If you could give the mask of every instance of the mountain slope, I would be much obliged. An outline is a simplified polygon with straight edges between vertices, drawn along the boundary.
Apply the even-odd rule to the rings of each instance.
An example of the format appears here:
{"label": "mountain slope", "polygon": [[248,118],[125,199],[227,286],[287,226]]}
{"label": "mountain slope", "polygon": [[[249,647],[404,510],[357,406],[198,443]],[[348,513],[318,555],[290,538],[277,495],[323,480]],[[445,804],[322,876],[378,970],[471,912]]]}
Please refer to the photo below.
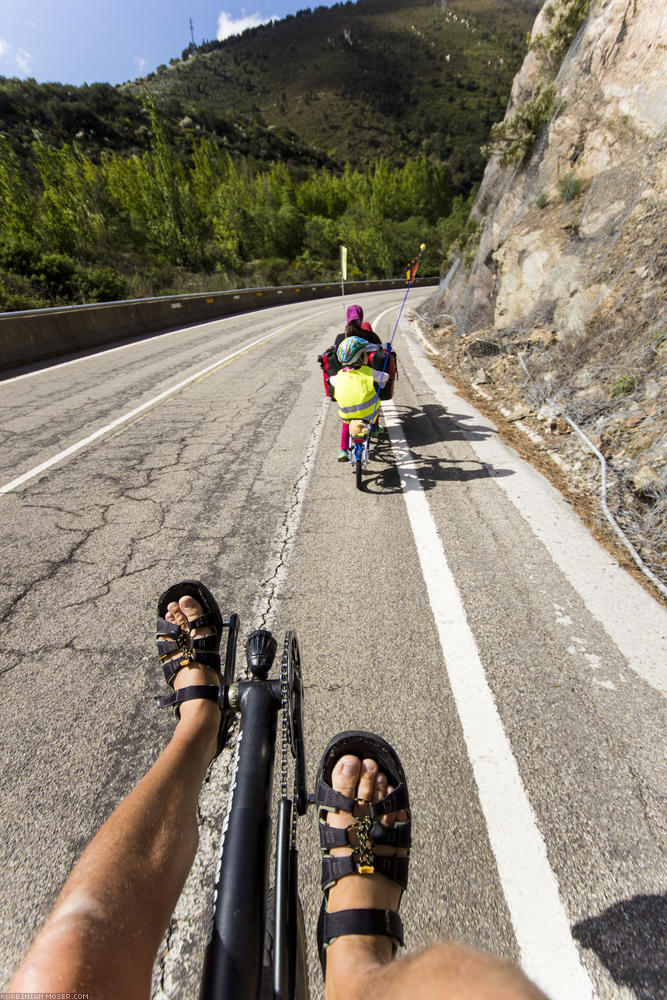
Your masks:
{"label": "mountain slope", "polygon": [[[462,252],[462,263],[443,296],[430,303],[432,321],[457,332],[449,341],[451,358],[464,376],[484,385],[483,393],[515,408],[516,419],[532,423],[566,459],[570,486],[599,493],[599,462],[564,417],[577,423],[609,462],[609,506],[655,572],[667,580],[667,318],[664,295],[667,264],[665,233],[667,163],[664,67],[667,54],[667,17],[661,0],[646,0],[642,5],[620,0],[552,0],[535,22],[531,49],[514,83],[510,108],[502,128],[496,130],[492,155],[473,210],[470,243]],[[569,14],[572,21],[569,34],[564,29]]]}
{"label": "mountain slope", "polygon": [[394,163],[424,153],[448,161],[459,184],[481,174],[482,160],[479,150],[492,124],[503,115],[512,78],[525,49],[525,37],[539,6],[530,0],[456,0],[434,4],[432,0],[362,0],[301,13],[218,43],[210,43],[127,87],[138,94],[145,87],[158,101],[173,97],[188,104],[193,121],[212,108],[296,132],[306,144],[320,149],[338,162],[367,167],[381,156]]}

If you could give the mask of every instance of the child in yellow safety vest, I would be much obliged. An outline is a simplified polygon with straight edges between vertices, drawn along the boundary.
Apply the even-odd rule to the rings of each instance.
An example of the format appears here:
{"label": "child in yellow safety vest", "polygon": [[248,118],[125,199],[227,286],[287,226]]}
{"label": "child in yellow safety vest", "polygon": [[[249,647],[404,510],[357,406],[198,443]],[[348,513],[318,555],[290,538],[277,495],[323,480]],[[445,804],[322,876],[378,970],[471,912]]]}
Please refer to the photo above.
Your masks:
{"label": "child in yellow safety vest", "polygon": [[343,367],[331,380],[334,384],[334,397],[339,406],[339,415],[343,421],[341,430],[340,449],[338,460],[342,462],[348,460],[349,434],[350,419],[363,419],[372,422],[376,431],[384,432],[384,428],[380,428],[377,423],[380,407],[378,388],[386,383],[390,377],[388,373],[374,370],[368,364],[368,342],[360,337],[352,336],[342,341],[337,350],[337,357]]}

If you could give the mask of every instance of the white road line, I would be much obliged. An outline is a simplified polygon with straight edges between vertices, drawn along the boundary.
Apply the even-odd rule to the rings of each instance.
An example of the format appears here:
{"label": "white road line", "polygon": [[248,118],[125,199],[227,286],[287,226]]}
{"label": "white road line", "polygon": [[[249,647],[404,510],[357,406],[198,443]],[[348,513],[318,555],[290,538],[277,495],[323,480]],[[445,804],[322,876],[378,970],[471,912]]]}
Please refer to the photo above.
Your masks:
{"label": "white road line", "polygon": [[[197,332],[204,331],[206,327],[216,324],[238,320],[239,316],[247,316],[249,313],[238,313],[231,316],[221,317],[216,319],[194,324],[190,327],[182,326],[169,332],[150,335],[125,344],[92,353],[88,353],[78,358],[74,358],[67,361],[45,366],[34,371],[24,373],[4,380],[0,379],[0,385],[8,385],[21,380],[47,373],[51,373],[57,370],[87,361],[96,360],[107,355],[144,345],[147,340],[156,341],[179,334],[183,334],[196,327]],[[336,307],[331,306],[313,315],[318,316]],[[265,313],[267,310],[260,310],[258,314]]]}
{"label": "white road line", "polygon": [[[667,611],[640,586],[593,538],[574,512],[545,478],[506,446],[495,433],[485,436],[467,434],[465,419],[458,427],[479,459],[489,467],[504,468],[511,462],[513,475],[495,478],[494,482],[507,496],[573,588],[577,591],[590,614],[599,622],[625,659],[629,668],[663,695],[667,694]],[[435,397],[447,411],[469,416],[475,424],[483,423],[496,430],[484,416],[462,398],[424,356],[419,347],[410,336],[405,336],[415,367]],[[562,464],[561,457],[551,454],[553,460]]]}
{"label": "white road line", "polygon": [[447,563],[446,556],[393,402],[385,401],[383,407],[413,533],[453,693],[501,881],[521,955],[522,969],[553,1000],[588,1000],[594,996],[591,982],[580,960],[541,835],[484,672],[458,589]]}
{"label": "white road line", "polygon": [[268,341],[303,322],[302,318],[250,342],[228,355],[219,359],[139,406],[117,418],[113,421],[28,471],[0,488],[0,494],[8,493],[47,470],[106,434],[162,401],[218,367]]}
{"label": "white road line", "polygon": [[[87,353],[80,357],[50,365],[6,379],[0,381],[0,385],[8,385],[18,381],[34,377],[43,374],[48,373],[87,361],[96,360],[107,355],[142,345],[146,342],[146,339],[157,340],[183,333],[189,328],[180,327],[175,330],[135,340],[130,343],[120,345],[100,351]],[[226,319],[230,319],[235,317],[223,317],[217,322],[222,322]],[[200,326],[210,325],[206,323]]]}

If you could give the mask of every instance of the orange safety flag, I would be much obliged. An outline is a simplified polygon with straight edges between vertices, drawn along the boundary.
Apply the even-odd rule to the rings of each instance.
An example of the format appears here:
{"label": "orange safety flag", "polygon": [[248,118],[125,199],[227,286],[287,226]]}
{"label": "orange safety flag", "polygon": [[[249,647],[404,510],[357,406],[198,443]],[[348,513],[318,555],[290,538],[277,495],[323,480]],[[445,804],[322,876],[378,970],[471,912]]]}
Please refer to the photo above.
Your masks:
{"label": "orange safety flag", "polygon": [[421,258],[421,253],[414,258],[410,262],[407,269],[406,274],[406,280],[411,283],[416,276]]}

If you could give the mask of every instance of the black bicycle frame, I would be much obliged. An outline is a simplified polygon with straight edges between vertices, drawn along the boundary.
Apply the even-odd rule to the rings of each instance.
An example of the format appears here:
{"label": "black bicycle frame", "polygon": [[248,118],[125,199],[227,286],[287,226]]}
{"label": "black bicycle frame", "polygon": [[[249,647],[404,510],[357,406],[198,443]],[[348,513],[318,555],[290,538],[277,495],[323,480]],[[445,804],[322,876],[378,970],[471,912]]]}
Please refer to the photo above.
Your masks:
{"label": "black bicycle frame", "polygon": [[225,998],[240,1000],[256,1000],[259,992],[262,969],[271,841],[271,802],[277,714],[281,705],[280,682],[252,680],[238,683],[231,691],[232,702],[241,712],[231,798],[222,834],[220,866],[216,883],[214,919],[204,965],[200,1000],[218,1000]]}
{"label": "black bicycle frame", "polygon": [[[276,651],[276,641],[268,630],[257,630],[249,635],[245,651],[252,680],[229,683],[234,671],[232,662],[221,691],[221,703],[228,716],[238,711],[240,718],[230,798],[221,836],[220,861],[216,882],[214,912],[204,964],[199,1000],[254,1000],[270,991],[274,1000],[293,1000],[297,992],[307,994],[304,964],[298,962],[297,938],[301,938],[298,901],[297,856],[292,818],[305,813],[308,802],[303,751],[302,686],[299,645],[294,632],[286,632],[280,680],[267,680]],[[277,714],[282,709],[285,713],[283,737],[295,758],[295,804],[287,797],[285,785],[278,807],[272,948],[265,950],[271,836],[273,773],[276,744]],[[233,662],[238,620],[232,616],[227,654]]]}

